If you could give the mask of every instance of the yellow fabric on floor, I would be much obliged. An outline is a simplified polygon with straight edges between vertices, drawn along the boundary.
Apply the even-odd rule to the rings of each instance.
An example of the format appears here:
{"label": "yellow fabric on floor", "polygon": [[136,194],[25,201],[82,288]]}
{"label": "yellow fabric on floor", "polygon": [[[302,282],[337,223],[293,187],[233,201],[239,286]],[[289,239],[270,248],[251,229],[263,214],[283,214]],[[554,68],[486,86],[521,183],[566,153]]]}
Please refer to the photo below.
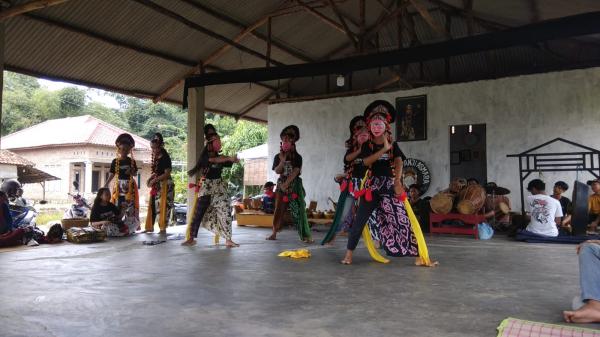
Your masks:
{"label": "yellow fabric on floor", "polygon": [[310,258],[311,255],[309,250],[307,249],[299,249],[295,250],[288,250],[284,251],[277,255],[280,257],[288,257],[297,259],[304,258]]}

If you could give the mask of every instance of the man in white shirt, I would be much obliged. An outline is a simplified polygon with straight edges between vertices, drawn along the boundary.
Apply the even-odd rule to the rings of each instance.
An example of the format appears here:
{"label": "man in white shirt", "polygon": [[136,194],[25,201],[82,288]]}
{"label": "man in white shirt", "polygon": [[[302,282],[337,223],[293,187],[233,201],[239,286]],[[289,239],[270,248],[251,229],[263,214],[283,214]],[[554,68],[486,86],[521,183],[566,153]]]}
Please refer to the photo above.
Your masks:
{"label": "man in white shirt", "polygon": [[529,182],[527,189],[532,195],[527,197],[526,201],[526,206],[527,218],[530,222],[526,229],[528,232],[542,236],[551,237],[558,237],[558,226],[563,215],[560,202],[557,200],[545,194],[545,183],[539,179],[535,179]]}

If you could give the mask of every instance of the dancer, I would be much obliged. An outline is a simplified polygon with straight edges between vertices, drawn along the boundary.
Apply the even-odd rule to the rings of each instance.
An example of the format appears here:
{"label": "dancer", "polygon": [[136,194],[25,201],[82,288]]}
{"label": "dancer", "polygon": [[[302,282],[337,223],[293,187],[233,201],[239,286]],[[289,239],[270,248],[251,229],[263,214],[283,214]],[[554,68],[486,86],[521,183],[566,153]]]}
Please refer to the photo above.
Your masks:
{"label": "dancer", "polygon": [[237,157],[232,157],[220,155],[221,145],[220,138],[213,125],[208,124],[204,126],[205,144],[204,149],[197,163],[192,169],[188,171],[188,175],[193,176],[199,172],[201,173],[200,184],[194,185],[197,189],[198,195],[194,208],[192,220],[189,222],[186,237],[186,241],[181,245],[190,246],[195,245],[200,225],[215,234],[215,243],[218,243],[218,237],[224,237],[226,241],[226,247],[230,248],[240,246],[232,240],[232,215],[230,201],[228,196],[227,183],[222,177],[222,173],[223,167],[230,167],[233,163],[238,162]]}
{"label": "dancer", "polygon": [[302,158],[296,150],[295,143],[300,139],[300,133],[298,127],[294,125],[289,125],[282,130],[280,134],[281,143],[280,148],[280,153],[274,158],[273,169],[276,173],[280,175],[277,182],[275,208],[273,220],[273,232],[266,240],[276,240],[277,233],[281,230],[284,213],[288,207],[296,225],[300,239],[304,242],[309,243],[313,242],[311,235],[306,212],[305,193],[300,176],[302,165]]}
{"label": "dancer", "polygon": [[110,174],[104,187],[107,188],[112,180],[116,176],[111,201],[119,208],[124,215],[123,221],[127,226],[131,235],[140,227],[139,210],[139,197],[137,184],[135,179],[138,170],[136,162],[133,157],[133,150],[135,146],[135,142],[133,138],[130,134],[124,133],[117,137],[115,144],[117,148],[117,157],[111,162]]}
{"label": "dancer", "polygon": [[[416,265],[435,266],[429,259],[426,245],[419,225],[407,199],[401,179],[404,156],[397,143],[392,141],[391,136],[390,123],[394,122],[396,112],[393,106],[387,101],[377,100],[368,105],[364,113],[370,132],[371,140],[363,144],[361,155],[364,165],[368,167],[367,178],[364,187],[365,191],[359,202],[358,210],[349,235],[346,254],[341,264],[352,264],[352,256],[362,234],[370,240],[370,236],[362,233],[368,220],[371,230],[379,240],[387,255],[394,256],[418,256]],[[368,246],[373,245],[367,241]]]}
{"label": "dancer", "polygon": [[148,181],[148,186],[151,190],[148,205],[148,211],[145,226],[145,232],[150,233],[154,231],[154,224],[158,215],[158,222],[160,230],[160,234],[164,234],[171,218],[171,212],[173,208],[174,198],[174,183],[171,176],[172,164],[171,159],[168,153],[164,148],[164,143],[162,135],[156,132],[151,141],[152,157],[151,176]]}
{"label": "dancer", "polygon": [[345,175],[340,182],[340,188],[341,192],[337,203],[337,207],[333,222],[328,232],[323,239],[321,244],[333,244],[336,236],[340,231],[348,229],[353,220],[355,211],[355,192],[359,198],[361,182],[365,175],[366,171],[360,156],[362,144],[368,140],[369,136],[364,116],[355,116],[350,123],[350,137],[346,142],[347,151],[344,157],[344,165]]}

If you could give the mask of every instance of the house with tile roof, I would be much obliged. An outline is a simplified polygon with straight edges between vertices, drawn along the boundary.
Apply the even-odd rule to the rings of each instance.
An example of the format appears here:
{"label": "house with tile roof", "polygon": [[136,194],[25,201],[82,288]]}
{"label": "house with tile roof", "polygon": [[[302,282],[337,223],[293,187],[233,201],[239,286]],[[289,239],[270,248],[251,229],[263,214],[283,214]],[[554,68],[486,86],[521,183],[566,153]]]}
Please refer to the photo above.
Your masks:
{"label": "house with tile roof", "polygon": [[[127,131],[88,115],[50,120],[44,122],[5,136],[1,140],[2,147],[34,163],[37,168],[56,176],[61,180],[47,182],[44,187],[33,185],[27,187],[26,193],[29,199],[42,199],[45,191],[46,199],[59,202],[69,200],[68,193],[74,192],[73,182],[78,181],[81,193],[90,198],[100,187],[104,186],[109,175],[110,165],[116,154],[115,140],[118,135]],[[150,175],[151,150],[149,141],[129,132],[135,140],[134,158],[137,162],[140,169],[137,176],[141,202],[145,199],[148,193],[146,182]]]}

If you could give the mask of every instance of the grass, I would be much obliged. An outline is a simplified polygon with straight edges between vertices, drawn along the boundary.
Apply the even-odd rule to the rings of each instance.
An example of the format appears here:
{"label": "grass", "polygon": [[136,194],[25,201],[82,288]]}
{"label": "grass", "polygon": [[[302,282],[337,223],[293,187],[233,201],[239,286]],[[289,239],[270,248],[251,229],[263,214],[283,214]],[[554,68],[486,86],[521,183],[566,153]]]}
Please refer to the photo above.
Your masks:
{"label": "grass", "polygon": [[60,224],[60,221],[63,217],[64,212],[58,211],[49,211],[51,212],[46,212],[40,213],[37,215],[36,222],[38,225],[45,225],[50,222],[59,222]]}

